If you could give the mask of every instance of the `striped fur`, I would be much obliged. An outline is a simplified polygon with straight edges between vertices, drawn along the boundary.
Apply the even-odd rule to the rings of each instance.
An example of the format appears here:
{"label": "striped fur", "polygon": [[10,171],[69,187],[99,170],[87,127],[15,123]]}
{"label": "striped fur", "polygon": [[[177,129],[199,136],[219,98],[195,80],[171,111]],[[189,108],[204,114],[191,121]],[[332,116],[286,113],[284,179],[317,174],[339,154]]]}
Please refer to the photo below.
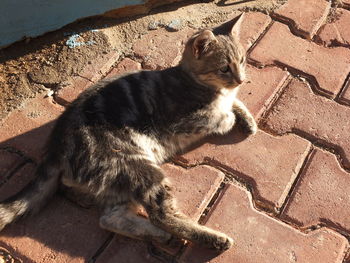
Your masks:
{"label": "striped fur", "polygon": [[[159,165],[183,150],[198,139],[211,134],[224,134],[231,130],[237,118],[243,119],[250,133],[255,133],[256,125],[252,116],[242,103],[236,99],[239,84],[244,80],[245,55],[235,35],[215,35],[209,30],[203,30],[191,37],[186,45],[182,60],[178,66],[160,71],[142,71],[116,78],[101,81],[84,92],[75,100],[59,118],[49,140],[45,159],[38,169],[38,178],[17,195],[0,204],[0,229],[20,216],[42,206],[55,191],[59,183],[80,194],[91,197],[106,210],[100,220],[101,227],[120,234],[140,239],[151,239],[168,244],[176,238],[186,239],[202,245],[220,250],[228,249],[232,244],[232,239],[223,234],[193,222],[177,210],[170,185]],[[136,207],[143,207],[147,212],[149,219],[140,219],[134,212]],[[237,30],[242,19],[237,17],[232,30]]]}

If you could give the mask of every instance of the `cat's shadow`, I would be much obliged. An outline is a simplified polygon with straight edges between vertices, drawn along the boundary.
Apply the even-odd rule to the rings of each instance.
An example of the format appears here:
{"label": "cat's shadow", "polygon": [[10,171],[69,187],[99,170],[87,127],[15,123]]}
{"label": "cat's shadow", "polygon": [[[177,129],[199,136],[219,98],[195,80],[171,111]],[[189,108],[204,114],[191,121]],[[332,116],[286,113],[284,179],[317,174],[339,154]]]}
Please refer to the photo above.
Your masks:
{"label": "cat's shadow", "polygon": [[249,137],[249,135],[245,132],[242,129],[239,125],[236,125],[230,132],[225,135],[216,135],[207,137],[195,143],[189,147],[184,151],[184,155],[185,154],[198,148],[205,144],[222,145],[230,145],[237,144],[243,141]]}
{"label": "cat's shadow", "polygon": [[[74,203],[63,196],[62,193],[58,193],[39,213],[30,217],[24,218],[6,227],[0,234],[0,247],[4,247],[15,257],[20,259],[24,262],[35,263],[32,258],[40,259],[41,253],[45,254],[49,250],[60,252],[61,261],[69,261],[73,258],[82,258],[84,262],[88,262],[95,254],[106,240],[110,238],[110,232],[103,230],[99,228],[99,212],[97,208],[84,208]],[[20,169],[14,167],[8,171],[0,170],[0,201],[16,193],[35,177],[34,173],[36,164],[35,160],[26,159],[24,166]],[[11,149],[11,147],[15,147],[21,150],[21,145],[27,151],[33,150],[43,144],[42,142],[45,138],[49,134],[54,122],[50,122],[42,126],[2,142],[0,142],[0,149]],[[207,138],[193,146],[188,150],[193,150],[205,143],[217,145],[230,145],[239,143],[247,137],[237,126],[228,134],[224,136],[215,136]],[[213,252],[209,251],[202,254],[212,258],[218,255]],[[35,150],[35,155],[38,156],[40,151]],[[131,238],[129,242],[134,242]],[[202,261],[206,262],[207,258]],[[29,253],[31,258],[28,258]]]}

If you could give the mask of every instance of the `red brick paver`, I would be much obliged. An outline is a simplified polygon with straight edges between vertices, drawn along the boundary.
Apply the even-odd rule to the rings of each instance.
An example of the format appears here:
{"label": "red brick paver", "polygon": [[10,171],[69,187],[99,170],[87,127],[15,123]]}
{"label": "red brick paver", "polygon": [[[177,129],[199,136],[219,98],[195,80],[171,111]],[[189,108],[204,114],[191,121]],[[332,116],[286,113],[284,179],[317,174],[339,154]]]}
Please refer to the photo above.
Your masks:
{"label": "red brick paver", "polygon": [[[340,96],[340,101],[348,105],[350,105],[350,80],[348,80],[348,81],[344,87],[344,89]],[[350,77],[350,74],[349,75]]]}
{"label": "red brick paver", "polygon": [[[21,161],[17,163],[16,169],[11,170],[10,168],[7,172],[9,173],[0,174],[0,200],[4,200],[7,198],[12,196],[18,192],[26,186],[31,180],[35,178],[35,174],[36,166],[32,163],[26,162],[28,163],[23,163],[23,159]],[[6,176],[7,174],[7,178],[3,178],[3,176]],[[3,160],[1,160],[1,164],[3,164]]]}
{"label": "red brick paver", "polygon": [[25,262],[48,263],[70,263],[87,262],[93,256],[100,246],[107,238],[109,233],[99,228],[98,217],[95,211],[80,208],[61,198],[56,197],[50,204],[37,215],[21,220],[6,228],[1,232],[0,245],[9,250],[11,254]]}
{"label": "red brick paver", "polygon": [[66,106],[75,99],[76,99],[79,94],[94,83],[102,78],[105,74],[109,72],[114,63],[119,59],[119,53],[113,51],[108,53],[103,56],[98,58],[94,61],[91,61],[83,70],[79,75],[74,77],[68,81],[68,85],[64,86],[55,93],[55,99],[60,105]]}
{"label": "red brick paver", "polygon": [[[23,170],[23,166],[27,163],[27,159],[22,157],[18,154],[4,150],[0,150],[0,200],[3,200],[17,192],[21,188],[22,184],[16,180],[11,179],[18,176],[15,175],[20,171],[18,170]],[[20,176],[17,177],[20,178]]]}
{"label": "red brick paver", "polygon": [[234,238],[235,242],[235,247],[218,256],[209,251],[195,247],[188,249],[183,257],[181,262],[185,263],[196,262],[201,263],[208,262],[225,263],[229,262],[238,263],[249,263],[294,262],[313,263],[324,262],[341,263],[348,244],[347,240],[340,235],[326,228],[316,230],[307,234],[302,233],[288,225],[274,219],[261,212],[256,211],[251,202],[249,194],[244,190],[236,186],[230,185],[222,198],[216,206],[205,225],[216,228],[228,234]]}
{"label": "red brick paver", "polygon": [[350,168],[350,135],[349,131],[350,123],[350,108],[315,94],[312,91],[305,83],[293,80],[281,96],[266,118],[266,127],[275,133],[282,134],[295,131],[321,143],[329,147],[335,148],[342,155],[343,163],[346,167]]}
{"label": "red brick paver", "polygon": [[[94,84],[94,82],[80,76],[76,76],[70,80],[68,86],[64,87],[56,92],[55,96],[55,100],[61,105],[66,106],[70,103],[77,98],[80,93],[90,86]],[[140,63],[134,61],[128,58],[125,58],[114,68],[107,74],[106,78],[113,77],[117,75],[123,74],[127,72],[141,69]],[[85,74],[95,81],[99,80],[103,76],[99,71],[91,71],[95,73]],[[110,60],[106,58],[104,59],[105,64],[101,66],[103,69],[110,69],[113,60]],[[108,70],[104,70],[105,74]],[[99,64],[102,64],[101,60]]]}
{"label": "red brick paver", "polygon": [[111,68],[119,58],[119,53],[115,51],[111,51],[103,56],[97,58],[85,67],[82,72],[79,73],[79,77],[80,76],[91,81],[91,82],[95,82],[99,80],[107,73],[108,73]]}
{"label": "red brick paver", "polygon": [[43,98],[43,94],[39,94],[36,98],[29,100],[19,109],[11,113],[7,119],[0,123],[0,147],[13,147],[23,152],[28,156],[38,160],[41,154],[47,138],[53,126],[53,121],[63,112],[64,108],[57,104],[52,103],[51,98]]}
{"label": "red brick paver", "polygon": [[318,35],[319,40],[325,45],[327,46],[336,45],[350,46],[350,31],[348,30],[350,27],[350,11],[348,11],[344,9],[342,9],[339,13],[339,18],[337,18],[334,22],[327,24],[321,29],[319,34]]}
{"label": "red brick paver", "polygon": [[271,22],[272,20],[270,17],[259,12],[250,12],[245,14],[244,20],[242,21],[242,25],[239,37],[240,41],[245,49],[248,50],[256,41],[265,30]]}
{"label": "red brick paver", "polygon": [[141,70],[142,68],[140,63],[133,60],[129,58],[124,58],[124,59],[120,61],[116,67],[112,69],[112,71],[105,77],[107,78],[112,77],[134,71]]}
{"label": "red brick paver", "polygon": [[0,161],[1,159],[0,168],[0,181],[1,183],[3,179],[4,180],[6,175],[11,173],[12,172],[21,164],[25,163],[25,159],[23,158],[18,154],[4,150],[1,150],[0,148]]}
{"label": "red brick paver", "polygon": [[307,227],[321,223],[327,223],[331,222],[332,225],[344,229],[350,233],[350,173],[345,171],[341,168],[335,155],[318,149],[316,149],[308,162],[307,166],[303,172],[297,185],[283,213],[284,218],[287,218],[300,226]]}
{"label": "red brick paver", "polygon": [[66,106],[70,103],[77,98],[80,93],[93,84],[91,81],[79,76],[75,76],[70,80],[68,85],[56,91],[54,97],[55,101],[61,105]]}
{"label": "red brick paver", "polygon": [[163,262],[155,258],[149,253],[147,243],[142,241],[133,240],[122,236],[116,235],[100,256],[97,258],[96,263],[117,263],[115,262],[128,263],[140,262],[149,263],[158,263]]}
{"label": "red brick paver", "polygon": [[325,22],[329,12],[331,5],[330,1],[322,0],[290,0],[273,13],[280,19],[285,21],[295,28],[296,31],[303,36],[309,39],[311,39],[323,23]]}
{"label": "red brick paver", "polygon": [[252,66],[248,65],[246,70],[247,74],[247,81],[241,86],[239,91],[238,96],[245,104],[256,119],[257,121],[268,107],[273,99],[276,95],[281,90],[284,83],[289,75],[289,73],[278,68],[274,67],[269,67],[262,69],[258,69]]}
{"label": "red brick paver", "polygon": [[164,29],[157,29],[159,30],[151,31],[145,35],[135,42],[133,48],[135,56],[143,60],[142,67],[146,69],[163,69],[171,66],[175,66],[180,61],[183,49],[184,44],[188,37],[192,35],[195,31],[191,29],[187,29],[181,30],[177,32],[168,32]]}
{"label": "red brick paver", "polygon": [[[182,212],[183,212],[192,218],[197,221],[209,203],[214,194],[215,194],[224,178],[224,174],[216,169],[206,166],[199,166],[189,169],[184,169],[173,165],[167,164],[162,167],[168,177],[169,177],[174,189],[174,193],[178,201],[178,205]],[[189,200],[189,194],[191,197]]]}
{"label": "red brick paver", "polygon": [[195,164],[203,162],[207,162],[218,167],[220,167],[231,172],[238,172],[242,178],[250,183],[254,190],[254,198],[259,200],[271,208],[280,208],[303,162],[309,151],[310,145],[307,141],[294,135],[290,135],[281,137],[274,137],[261,131],[245,140],[241,141],[241,135],[236,131],[225,136],[217,138],[205,144],[201,147],[184,155],[189,164]]}
{"label": "red brick paver", "polygon": [[331,49],[323,47],[295,36],[290,32],[288,26],[275,22],[256,47],[255,47],[250,55],[250,58],[264,65],[281,64],[301,72],[315,79],[319,86],[320,91],[324,92],[329,96],[333,97],[338,94],[350,70],[350,49],[341,47]]}

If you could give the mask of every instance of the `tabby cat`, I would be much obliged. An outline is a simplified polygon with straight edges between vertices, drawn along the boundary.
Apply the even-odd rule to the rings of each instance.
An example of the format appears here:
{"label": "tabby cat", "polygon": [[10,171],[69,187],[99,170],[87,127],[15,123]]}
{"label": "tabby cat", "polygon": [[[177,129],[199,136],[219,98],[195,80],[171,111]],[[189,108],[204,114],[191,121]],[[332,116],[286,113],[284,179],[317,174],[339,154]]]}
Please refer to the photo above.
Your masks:
{"label": "tabby cat", "polygon": [[[248,132],[253,135],[257,129],[254,119],[242,102],[236,98],[238,88],[245,78],[245,53],[237,38],[242,19],[242,15],[231,21],[232,29],[229,34],[223,35],[211,30],[203,30],[193,35],[186,44],[182,59],[178,66],[159,71],[141,71],[115,78],[101,81],[84,92],[74,101],[58,119],[49,139],[46,153],[37,170],[38,177],[16,195],[9,198],[0,204],[0,230],[19,217],[42,207],[61,185],[73,191],[93,198],[104,209],[100,221],[100,227],[119,234],[138,239],[155,241],[164,244],[169,244],[174,240],[185,239],[203,246],[223,251],[231,247],[233,240],[226,235],[192,221],[177,209],[170,184],[160,166],[164,162],[196,141],[210,134],[224,134],[231,130],[237,119],[241,121]],[[137,216],[136,211],[140,206],[148,213],[148,218]]]}

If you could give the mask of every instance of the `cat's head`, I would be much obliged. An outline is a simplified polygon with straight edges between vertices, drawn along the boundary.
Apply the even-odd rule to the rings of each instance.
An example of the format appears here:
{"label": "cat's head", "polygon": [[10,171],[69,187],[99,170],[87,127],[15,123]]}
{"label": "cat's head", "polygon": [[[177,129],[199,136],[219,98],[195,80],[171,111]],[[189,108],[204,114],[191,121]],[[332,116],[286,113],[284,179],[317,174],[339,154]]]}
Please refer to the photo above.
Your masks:
{"label": "cat's head", "polygon": [[[246,56],[245,51],[239,42],[239,33],[243,16],[244,15],[240,15],[222,27],[217,28],[213,30],[203,30],[195,34],[188,40],[180,65],[182,67],[193,76],[196,80],[205,85],[214,87],[218,89],[225,88],[234,88],[240,85],[245,79],[245,72]],[[226,27],[230,25],[229,32],[225,34],[222,29]]]}

